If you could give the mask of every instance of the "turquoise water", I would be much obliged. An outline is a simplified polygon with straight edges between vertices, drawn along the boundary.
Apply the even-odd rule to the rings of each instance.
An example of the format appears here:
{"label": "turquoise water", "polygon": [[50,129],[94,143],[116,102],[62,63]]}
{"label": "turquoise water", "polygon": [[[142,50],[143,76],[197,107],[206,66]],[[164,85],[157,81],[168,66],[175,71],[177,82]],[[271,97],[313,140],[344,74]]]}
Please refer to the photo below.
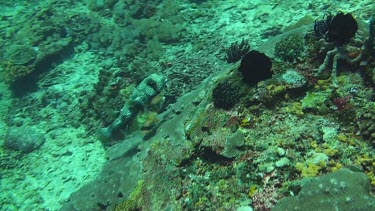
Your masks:
{"label": "turquoise water", "polygon": [[370,1],[293,1],[147,0],[97,0],[61,1],[46,0],[42,1],[0,1],[0,170],[0,210],[67,210],[262,210],[375,210],[375,155],[374,151],[375,131],[375,42],[374,3]]}

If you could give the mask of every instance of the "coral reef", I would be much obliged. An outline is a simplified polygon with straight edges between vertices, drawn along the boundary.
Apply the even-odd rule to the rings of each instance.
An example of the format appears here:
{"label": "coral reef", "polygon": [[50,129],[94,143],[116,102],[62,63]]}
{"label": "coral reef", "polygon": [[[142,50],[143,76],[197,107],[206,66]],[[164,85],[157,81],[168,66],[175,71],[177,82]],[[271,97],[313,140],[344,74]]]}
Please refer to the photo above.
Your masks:
{"label": "coral reef", "polygon": [[282,74],[281,78],[285,83],[291,87],[296,88],[300,88],[304,86],[305,85],[307,81],[305,77],[298,72],[292,69],[288,69],[284,74]]}
{"label": "coral reef", "polygon": [[4,61],[1,63],[2,71],[1,75],[3,81],[9,84],[11,84],[17,81],[18,80],[23,78],[27,76],[34,71],[34,67],[22,65],[17,65],[15,64],[11,61]]}
{"label": "coral reef", "polygon": [[36,51],[32,46],[24,45],[14,45],[16,46],[12,46],[12,48],[8,50],[6,57],[8,59],[14,63],[16,65],[25,65],[30,64],[34,62],[37,56],[37,52]]}
{"label": "coral reef", "polygon": [[52,66],[61,62],[61,60],[72,53],[72,45],[80,43],[85,39],[90,31],[94,27],[91,25],[79,24],[83,22],[88,23],[90,19],[87,14],[80,14],[73,17],[69,15],[62,9],[69,5],[69,2],[51,1],[43,10],[35,11],[34,15],[28,18],[23,17],[18,21],[23,21],[27,26],[23,24],[15,24],[9,31],[7,42],[4,44],[2,53],[0,56],[3,69],[2,73],[4,81],[8,83],[16,94],[22,94],[31,90],[35,85],[41,74],[45,73],[52,69]]}
{"label": "coral reef", "polygon": [[137,185],[133,190],[127,199],[123,202],[115,207],[113,210],[116,211],[125,211],[123,210],[130,211],[135,211],[140,209],[142,205],[142,196],[141,198],[142,191],[142,187],[144,182],[143,180],[139,180]]}
{"label": "coral reef", "polygon": [[234,133],[230,132],[230,130],[226,128],[222,130],[220,130],[214,131],[211,135],[207,137],[201,142],[200,147],[207,155],[205,156],[209,157],[208,153],[213,153],[222,156],[226,158],[234,158],[240,155],[242,152],[241,148],[244,144],[244,138],[243,133],[239,130],[238,130]]}
{"label": "coral reef", "polygon": [[308,92],[305,97],[301,100],[303,110],[306,111],[310,110],[311,111],[328,112],[327,101],[328,101],[331,94],[331,90],[327,90],[319,92],[314,92],[312,93]]}
{"label": "coral reef", "polygon": [[[148,150],[148,154],[143,163],[144,167],[142,171],[146,172],[143,174],[144,182],[142,196],[143,203],[141,205],[141,209],[161,210],[163,207],[174,208],[181,210],[182,208],[181,204],[176,201],[182,194],[182,179],[180,176],[180,171],[179,167],[188,161],[194,151],[191,143],[186,141],[177,142],[170,140],[160,140],[153,143]],[[149,191],[150,189],[154,189],[159,191]]]}
{"label": "coral reef", "polygon": [[[9,14],[2,11],[0,33],[3,69],[14,74],[2,75],[13,81],[32,77],[37,88],[18,98],[8,97],[6,93],[0,95],[2,101],[11,100],[9,110],[1,109],[5,120],[1,126],[16,128],[30,125],[45,133],[46,142],[43,146],[27,145],[33,153],[11,150],[12,144],[22,141],[0,143],[0,163],[3,192],[0,196],[4,209],[15,210],[58,210],[63,203],[61,210],[250,210],[270,210],[275,206],[283,206],[283,200],[305,205],[309,203],[305,194],[310,191],[321,195],[307,196],[313,199],[323,197],[330,203],[329,194],[338,196],[339,201],[357,202],[358,196],[351,197],[346,191],[362,194],[372,202],[369,189],[374,193],[375,181],[374,126],[374,58],[371,49],[365,49],[367,32],[363,23],[364,17],[370,17],[370,7],[362,2],[315,1],[313,5],[300,1],[263,1],[256,3],[229,1],[219,5],[216,1],[133,0],[87,0],[81,1],[53,0],[49,1],[35,1],[33,7],[10,7]],[[332,174],[344,167],[364,172],[371,183],[355,173],[356,181],[333,178]],[[339,13],[335,16],[327,15],[315,23],[315,32],[312,32],[312,17],[320,15],[319,11],[341,8],[341,4],[349,7],[352,14]],[[373,20],[370,27],[369,43],[373,42]],[[300,11],[300,7],[313,12],[307,15]],[[226,49],[227,43],[243,38]],[[308,181],[319,181],[326,187],[322,189],[316,183]],[[358,33],[356,33],[356,20],[352,17],[358,18]],[[229,64],[242,58],[241,63]],[[332,69],[331,78],[325,73]],[[291,193],[298,196],[288,200]],[[343,188],[341,182],[350,183]],[[259,51],[249,51],[251,46]]]}
{"label": "coral reef", "polygon": [[353,54],[357,57],[352,58],[352,54],[348,53],[353,49],[349,48],[346,48],[345,46],[337,46],[332,50],[328,51],[323,63],[321,64],[317,70],[317,75],[321,75],[322,72],[328,68],[332,60],[332,68],[331,77],[334,86],[337,86],[337,78],[338,64],[339,60],[343,60],[349,64],[353,64],[358,63],[361,59],[362,55],[360,53],[359,55]]}
{"label": "coral reef", "polygon": [[360,117],[359,116],[358,126],[362,137],[363,135],[364,139],[370,142],[372,146],[375,146],[375,123],[374,125],[375,117],[375,104],[373,103],[369,103],[364,109],[363,107],[364,110]]}
{"label": "coral reef", "polygon": [[303,56],[304,48],[304,41],[302,36],[298,34],[292,34],[288,36],[280,40],[280,41],[276,43],[275,50],[275,56],[278,58],[282,59],[283,61],[290,62],[294,63],[301,60]]}
{"label": "coral reef", "polygon": [[3,61],[1,62],[2,72],[2,78],[5,82],[10,84],[28,75],[35,70],[35,61],[37,58],[37,53],[34,48],[28,45],[16,45],[8,48],[5,53]]}

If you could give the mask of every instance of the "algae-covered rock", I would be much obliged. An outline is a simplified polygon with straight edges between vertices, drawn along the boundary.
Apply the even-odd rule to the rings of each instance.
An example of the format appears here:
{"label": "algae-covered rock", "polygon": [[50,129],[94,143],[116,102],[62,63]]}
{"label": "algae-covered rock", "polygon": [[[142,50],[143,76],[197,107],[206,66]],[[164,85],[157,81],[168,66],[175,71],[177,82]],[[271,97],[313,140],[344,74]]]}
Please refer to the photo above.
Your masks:
{"label": "algae-covered rock", "polygon": [[375,210],[375,198],[369,194],[370,190],[370,183],[365,173],[353,172],[347,169],[341,169],[335,172],[325,175],[312,180],[303,186],[298,195],[284,198],[280,200],[277,205],[270,210],[275,211],[284,211],[289,210],[300,211],[323,211],[346,210],[361,210],[365,211],[370,210]]}
{"label": "algae-covered rock", "polygon": [[3,82],[4,81],[7,83],[12,83],[17,80],[28,75],[36,69],[34,68],[37,58],[37,53],[35,49],[29,45],[9,45],[4,53],[4,57],[0,65],[2,69],[1,74]]}
{"label": "algae-covered rock", "polygon": [[226,158],[233,158],[239,156],[241,153],[241,148],[244,144],[244,137],[243,133],[239,130],[238,130],[234,133],[232,133],[229,129],[225,128],[227,129],[223,129],[215,131],[209,136],[202,141],[201,146],[203,149],[214,152],[215,154],[220,155]]}
{"label": "algae-covered rock", "polygon": [[9,60],[15,64],[16,65],[24,65],[33,63],[37,56],[37,53],[34,48],[28,45],[16,45],[9,48],[8,56],[7,60]]}
{"label": "algae-covered rock", "polygon": [[284,82],[290,86],[294,88],[298,88],[303,86],[304,85],[305,85],[307,80],[299,73],[296,71],[292,69],[288,69],[281,77]]}
{"label": "algae-covered rock", "polygon": [[328,90],[317,92],[308,92],[305,97],[301,100],[303,110],[310,110],[322,112],[325,112],[328,108],[326,104],[327,103],[332,91],[328,89]]}
{"label": "algae-covered rock", "polygon": [[369,141],[374,147],[375,145],[375,123],[374,125],[375,119],[375,103],[372,102],[367,105],[360,111],[358,112],[361,112],[359,120],[361,121],[357,121],[357,125],[358,124],[361,136],[365,138],[365,140]]}
{"label": "algae-covered rock", "polygon": [[239,102],[239,86],[238,88],[235,84],[228,82],[230,81],[225,81],[221,83],[220,83],[213,89],[212,94],[213,101],[214,105],[216,108],[220,108],[225,110],[229,110],[235,106],[235,104]]}
{"label": "algae-covered rock", "polygon": [[144,182],[143,180],[139,180],[137,185],[133,190],[128,198],[120,204],[115,207],[114,210],[115,211],[119,211],[128,210],[130,211],[135,210],[139,210],[141,206],[142,202],[142,187]]}

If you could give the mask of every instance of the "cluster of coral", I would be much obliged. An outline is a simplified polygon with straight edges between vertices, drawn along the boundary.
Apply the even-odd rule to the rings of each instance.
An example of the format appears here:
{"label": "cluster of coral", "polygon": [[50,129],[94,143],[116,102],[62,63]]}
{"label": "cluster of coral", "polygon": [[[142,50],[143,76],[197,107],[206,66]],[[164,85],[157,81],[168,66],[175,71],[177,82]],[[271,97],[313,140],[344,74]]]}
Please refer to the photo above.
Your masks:
{"label": "cluster of coral", "polygon": [[[233,66],[228,73],[220,78],[207,101],[200,101],[200,109],[186,125],[185,133],[188,145],[181,143],[179,150],[190,154],[181,161],[181,157],[164,160],[163,155],[170,153],[164,139],[158,144],[165,143],[159,148],[152,148],[150,158],[155,159],[160,156],[163,168],[170,169],[168,174],[179,186],[174,186],[169,196],[178,200],[168,206],[194,210],[226,210],[243,209],[268,210],[285,210],[289,209],[304,210],[312,206],[318,206],[329,210],[340,209],[350,202],[354,209],[374,209],[374,198],[369,194],[375,188],[373,140],[373,123],[374,95],[373,84],[374,56],[364,43],[371,37],[365,27],[363,35],[354,37],[356,31],[348,33],[342,32],[343,22],[349,20],[356,22],[352,15],[339,12],[330,23],[329,30],[320,37],[315,35],[312,27],[307,30],[297,30],[287,36],[277,37],[274,52],[275,58],[269,58],[265,54],[255,51],[251,51],[242,57],[241,64]],[[148,197],[137,196],[137,201],[143,201],[135,207],[140,208],[150,207],[161,208],[163,203],[152,203]],[[328,67],[325,55],[330,59],[335,56],[333,69]],[[143,181],[143,186],[154,187],[155,181]],[[232,45],[229,50],[237,50],[241,55],[242,47],[234,48]],[[353,169],[364,173],[354,173],[342,167]],[[163,178],[153,178],[162,183]],[[329,198],[323,195],[330,191]],[[336,49],[333,56],[330,49]],[[303,200],[309,196],[312,201]],[[291,193],[297,197],[287,197]],[[362,185],[355,185],[354,180]],[[320,63],[326,67],[319,68]],[[121,207],[131,202],[127,201]],[[182,172],[176,173],[179,168]],[[155,196],[160,200],[164,198]]]}
{"label": "cluster of coral", "polygon": [[[231,24],[220,22],[215,30],[199,28],[202,24],[213,20],[212,8],[220,8],[222,12],[231,11],[235,6],[217,6],[218,1],[130,0],[81,1],[51,0],[30,16],[23,16],[5,31],[0,27],[1,67],[1,83],[15,95],[3,118],[6,129],[2,132],[0,167],[4,178],[9,181],[19,168],[23,171],[34,159],[45,164],[51,159],[65,166],[65,172],[77,170],[74,162],[78,162],[77,175],[61,176],[62,185],[52,179],[42,184],[48,188],[34,187],[38,192],[32,201],[34,209],[89,210],[304,210],[310,207],[320,207],[327,210],[337,210],[350,204],[355,209],[374,210],[375,176],[375,93],[375,20],[357,19],[355,14],[340,12],[320,16],[314,24],[312,17],[304,17],[292,25],[287,24],[282,28],[276,24],[262,29],[263,33],[224,41],[221,26],[233,31]],[[22,210],[19,202],[0,194],[0,202],[9,210]],[[253,22],[263,26],[269,21],[270,13],[260,10]],[[65,193],[57,200],[48,200],[48,191],[65,186],[74,187],[68,190],[60,189],[54,193]],[[36,178],[38,172],[30,171],[22,182]],[[252,41],[256,35],[268,40],[264,43]],[[286,7],[278,1],[272,1],[272,8]],[[48,165],[46,175],[59,172]],[[242,7],[255,11],[256,5],[252,3]],[[93,166],[97,172],[83,173]],[[371,11],[365,11],[363,17],[371,17]],[[6,192],[10,193],[11,187],[7,186]],[[72,137],[66,134],[76,131]]]}

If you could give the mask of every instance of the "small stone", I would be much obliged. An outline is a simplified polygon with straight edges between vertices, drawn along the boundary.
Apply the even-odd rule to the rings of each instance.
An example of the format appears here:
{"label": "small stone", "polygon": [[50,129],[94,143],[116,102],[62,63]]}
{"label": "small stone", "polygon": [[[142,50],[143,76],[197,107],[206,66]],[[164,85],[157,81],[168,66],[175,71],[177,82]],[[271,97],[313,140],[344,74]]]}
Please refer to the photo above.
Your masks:
{"label": "small stone", "polygon": [[266,167],[266,172],[268,173],[272,173],[270,172],[274,171],[275,167],[272,165],[270,165]]}
{"label": "small stone", "polygon": [[253,208],[249,206],[242,206],[240,207],[239,207],[235,210],[238,211],[253,211]]}
{"label": "small stone", "polygon": [[286,152],[285,153],[285,149],[279,147],[278,149],[277,147],[277,152],[279,156],[284,156]]}
{"label": "small stone", "polygon": [[25,153],[29,153],[41,147],[41,146],[45,141],[45,139],[44,134],[42,134],[36,131],[31,128],[26,126],[21,126],[23,127],[13,127],[9,128],[5,136],[4,141],[4,148]]}
{"label": "small stone", "polygon": [[24,119],[19,117],[15,117],[12,121],[13,125],[18,126],[16,127],[21,127],[24,123]]}
{"label": "small stone", "polygon": [[281,167],[288,166],[290,164],[290,160],[288,158],[284,157],[282,158],[277,161],[276,160],[275,166],[279,168]]}

